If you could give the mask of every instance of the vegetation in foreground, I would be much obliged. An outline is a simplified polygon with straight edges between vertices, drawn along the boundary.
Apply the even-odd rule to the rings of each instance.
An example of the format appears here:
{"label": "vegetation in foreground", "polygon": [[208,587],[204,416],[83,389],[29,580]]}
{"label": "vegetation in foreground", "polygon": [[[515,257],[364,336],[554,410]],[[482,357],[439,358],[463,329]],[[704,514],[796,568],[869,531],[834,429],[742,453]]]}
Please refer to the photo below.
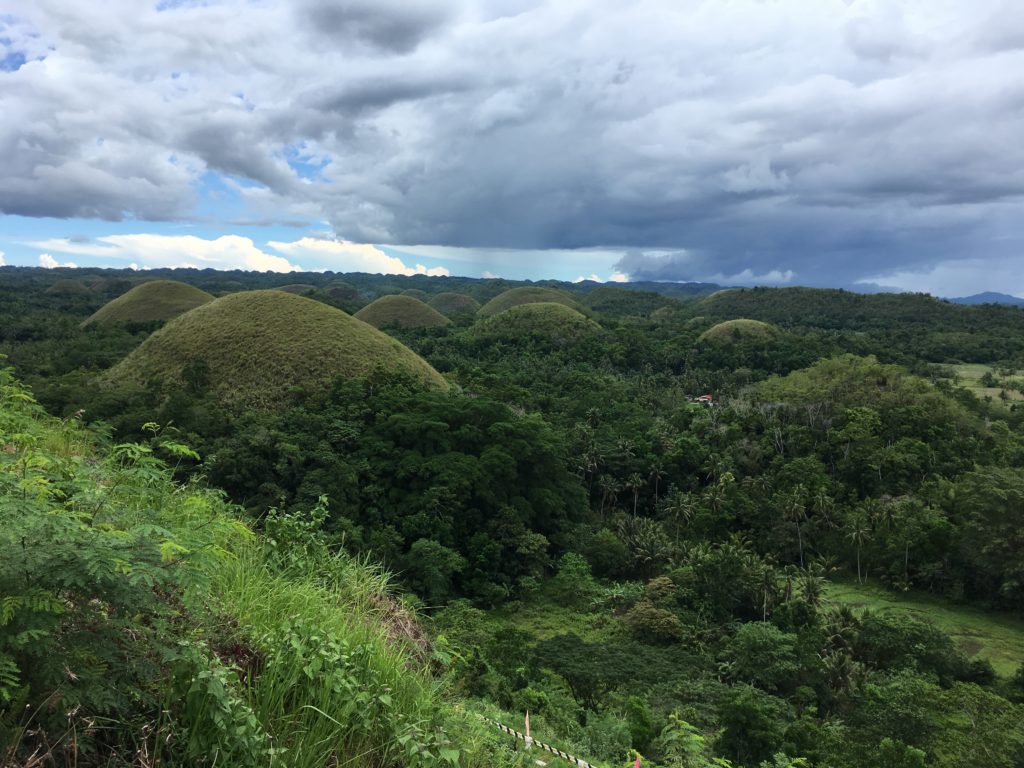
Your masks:
{"label": "vegetation in foreground", "polygon": [[[516,726],[529,708],[536,735],[603,766],[625,766],[640,751],[646,766],[918,766],[1019,765],[1024,757],[1024,677],[1005,616],[1024,605],[1021,581],[1024,413],[1014,402],[987,402],[958,385],[947,366],[974,362],[1005,372],[1022,366],[1024,314],[1012,308],[954,307],[922,295],[865,299],[804,290],[733,292],[688,302],[612,287],[564,286],[580,304],[595,307],[592,330],[567,343],[542,333],[515,333],[495,342],[479,337],[488,320],[391,332],[458,387],[434,392],[399,374],[344,375],[319,388],[306,386],[301,369],[278,369],[291,387],[274,409],[229,408],[204,381],[175,372],[131,393],[96,390],[93,379],[143,341],[146,327],[77,328],[116,281],[112,274],[87,291],[48,291],[60,276],[4,269],[24,290],[0,282],[10,323],[0,324],[0,343],[52,413],[94,421],[123,445],[134,440],[170,459],[179,483],[222,489],[254,531],[205,577],[234,620],[194,622],[211,636],[226,625],[269,658],[275,617],[307,604],[327,615],[336,596],[371,576],[302,567],[325,555],[383,563],[425,619],[417,632],[391,601],[351,599],[388,624],[416,663],[407,702],[444,701],[433,756],[458,747],[460,764],[521,764],[533,755],[514,755],[468,713],[482,713]],[[307,275],[319,305],[357,309],[381,293],[414,289],[431,296],[456,287],[488,301],[508,284],[373,276]],[[192,273],[197,285],[218,293],[283,284],[282,276]],[[778,326],[774,334],[710,343],[699,336],[718,323],[744,317]],[[270,702],[256,719],[275,741],[293,724],[315,731],[312,721]],[[899,613],[871,598],[863,584],[909,600]],[[358,722],[337,718],[336,741],[364,739]],[[365,741],[374,761],[406,764],[382,742]],[[313,761],[325,758],[295,733],[286,738]],[[160,441],[195,445],[204,460],[178,449],[153,446]],[[302,698],[327,714],[345,702]],[[147,421],[174,425],[158,435],[138,428]],[[860,591],[846,605],[828,598],[843,589]],[[147,711],[137,691],[123,712]],[[294,553],[299,566],[278,560],[277,546]],[[725,301],[741,301],[743,311],[723,316]],[[357,690],[380,693],[369,672]],[[253,577],[252,550],[269,575]],[[965,635],[985,633],[980,654]],[[983,611],[971,624],[964,603]],[[282,690],[268,675],[263,691]],[[365,609],[345,607],[350,621]]]}
{"label": "vegetation in foreground", "polygon": [[449,702],[429,667],[441,658],[418,629],[417,617],[393,595],[383,573],[327,546],[319,529],[329,513],[324,503],[306,512],[268,511],[261,536],[254,536],[220,494],[193,484],[176,485],[160,454],[174,461],[194,455],[152,425],[149,444],[112,444],[72,422],[48,418],[6,370],[0,370],[0,583],[3,628],[0,639],[0,758],[4,766],[57,764],[365,766],[501,765],[505,760],[481,725]]}

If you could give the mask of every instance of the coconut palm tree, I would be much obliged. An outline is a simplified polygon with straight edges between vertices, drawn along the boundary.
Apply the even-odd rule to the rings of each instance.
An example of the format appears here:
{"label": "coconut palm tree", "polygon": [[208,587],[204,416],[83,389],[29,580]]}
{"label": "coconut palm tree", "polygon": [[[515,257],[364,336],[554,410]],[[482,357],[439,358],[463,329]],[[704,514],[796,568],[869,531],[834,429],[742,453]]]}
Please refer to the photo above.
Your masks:
{"label": "coconut palm tree", "polygon": [[800,568],[804,568],[804,562],[802,538],[802,522],[806,520],[806,489],[802,484],[798,484],[791,493],[787,494],[783,503],[783,516],[789,521],[795,523],[797,533]]}
{"label": "coconut palm tree", "polygon": [[869,521],[865,515],[861,514],[855,514],[850,516],[847,522],[847,536],[856,547],[856,559],[858,583],[863,583],[861,572],[861,550],[863,546],[871,537],[871,527]]}

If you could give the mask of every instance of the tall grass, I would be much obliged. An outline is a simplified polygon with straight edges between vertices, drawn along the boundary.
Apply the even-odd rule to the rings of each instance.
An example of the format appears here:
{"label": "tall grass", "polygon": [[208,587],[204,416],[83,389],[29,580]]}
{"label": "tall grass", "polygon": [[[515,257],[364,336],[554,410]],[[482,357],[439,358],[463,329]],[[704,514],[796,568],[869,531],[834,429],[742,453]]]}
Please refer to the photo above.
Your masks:
{"label": "tall grass", "polygon": [[502,766],[513,754],[503,752],[478,720],[448,699],[443,684],[430,673],[430,649],[410,628],[416,627],[405,608],[389,593],[389,577],[379,569],[348,556],[303,550],[303,556],[281,562],[276,549],[265,540],[256,540],[216,570],[200,598],[206,599],[202,630],[219,662],[235,666],[234,702],[222,721],[243,731],[252,755],[239,754],[238,743],[223,738],[222,727],[207,715],[223,705],[223,692],[216,685],[197,696],[194,681],[184,709],[179,715],[192,759],[201,758],[205,746],[211,764],[219,753],[236,763],[281,764],[296,768],[332,766]]}

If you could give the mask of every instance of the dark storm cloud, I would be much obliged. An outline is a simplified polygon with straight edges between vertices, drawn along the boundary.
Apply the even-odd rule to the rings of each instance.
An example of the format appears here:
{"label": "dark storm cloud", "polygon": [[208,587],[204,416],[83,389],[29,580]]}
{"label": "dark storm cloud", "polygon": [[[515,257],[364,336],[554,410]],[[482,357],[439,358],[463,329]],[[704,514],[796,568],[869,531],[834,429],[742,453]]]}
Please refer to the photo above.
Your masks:
{"label": "dark storm cloud", "polygon": [[246,221],[327,220],[342,237],[367,242],[523,249],[617,247],[624,253],[619,267],[635,277],[852,285],[860,281],[930,288],[990,258],[993,271],[1023,253],[1024,167],[1024,10],[1003,0],[938,4],[925,0],[778,0],[774,2],[524,0],[246,3],[241,0],[147,8],[131,0],[113,0],[101,15],[72,0],[0,1],[0,12],[14,16],[3,55],[25,54],[26,64],[0,75],[0,153],[10,160],[0,174],[0,211],[33,215],[164,218],[196,216],[193,192],[204,173],[215,171],[237,177]]}
{"label": "dark storm cloud", "polygon": [[390,51],[403,52],[413,49],[427,36],[445,22],[451,11],[451,3],[431,0],[310,0],[298,3],[297,13],[302,23],[314,33],[339,46],[350,40],[365,41],[378,48]]}

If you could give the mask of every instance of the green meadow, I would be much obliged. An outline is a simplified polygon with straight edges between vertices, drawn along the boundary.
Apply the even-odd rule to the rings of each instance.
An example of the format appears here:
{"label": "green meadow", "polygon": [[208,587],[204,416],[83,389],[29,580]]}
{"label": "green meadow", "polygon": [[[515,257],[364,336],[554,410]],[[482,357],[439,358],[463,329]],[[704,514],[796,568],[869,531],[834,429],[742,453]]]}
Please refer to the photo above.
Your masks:
{"label": "green meadow", "polygon": [[948,634],[968,657],[988,660],[1000,676],[1012,676],[1024,661],[1024,620],[1008,614],[992,612],[966,605],[960,605],[919,592],[896,593],[870,583],[861,585],[851,582],[834,582],[829,584],[826,592],[828,599],[837,603],[844,603],[856,609],[905,616],[930,622]]}

